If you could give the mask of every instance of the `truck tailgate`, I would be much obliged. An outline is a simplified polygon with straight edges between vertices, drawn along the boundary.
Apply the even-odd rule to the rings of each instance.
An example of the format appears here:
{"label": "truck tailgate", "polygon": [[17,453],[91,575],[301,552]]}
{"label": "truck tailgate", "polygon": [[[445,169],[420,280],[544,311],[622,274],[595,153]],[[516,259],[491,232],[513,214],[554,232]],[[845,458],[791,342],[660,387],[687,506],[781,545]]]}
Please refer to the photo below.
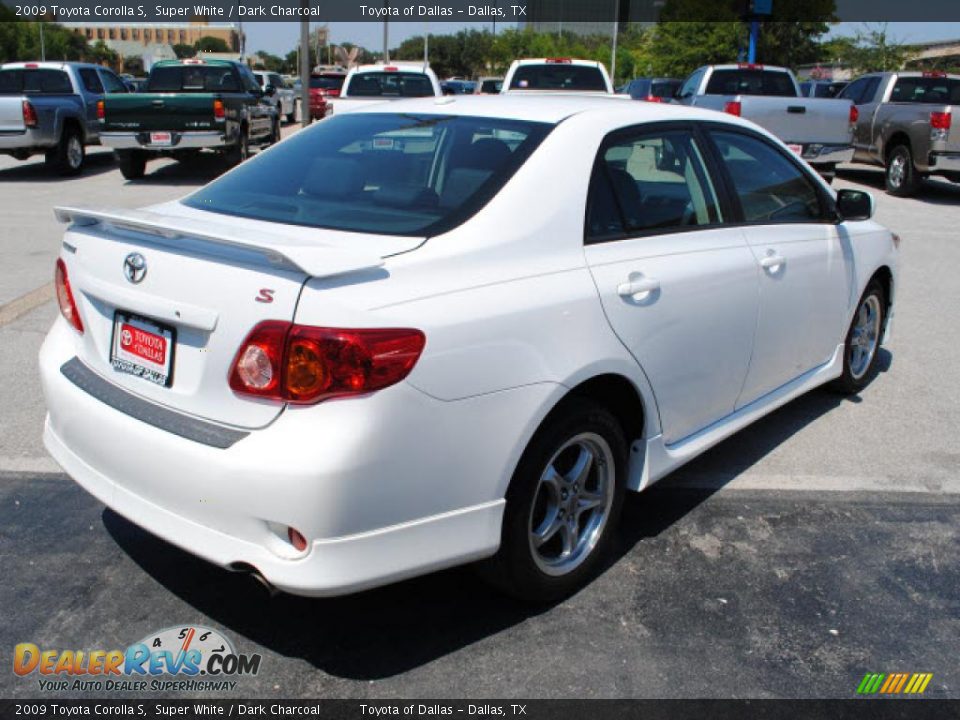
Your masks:
{"label": "truck tailgate", "polygon": [[852,141],[850,126],[850,101],[838,99],[740,96],[741,115],[763,127],[785,142],[800,144],[849,145]]}
{"label": "truck tailgate", "polygon": [[5,95],[0,97],[0,132],[22,132],[25,128],[23,120],[22,102],[24,98],[18,95]]}
{"label": "truck tailgate", "polygon": [[179,131],[198,131],[222,128],[224,124],[215,122],[213,106],[219,95],[207,93],[142,93],[106,95],[105,99],[105,121],[102,129],[106,131],[145,131],[156,130]]}

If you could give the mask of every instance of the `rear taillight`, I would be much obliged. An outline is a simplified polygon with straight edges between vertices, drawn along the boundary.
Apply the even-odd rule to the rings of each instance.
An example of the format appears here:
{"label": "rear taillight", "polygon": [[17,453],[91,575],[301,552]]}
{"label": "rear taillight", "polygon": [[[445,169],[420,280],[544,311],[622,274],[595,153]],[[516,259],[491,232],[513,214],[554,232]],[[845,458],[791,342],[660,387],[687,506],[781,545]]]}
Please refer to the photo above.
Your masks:
{"label": "rear taillight", "polygon": [[724,112],[736,116],[741,116],[742,106],[740,101],[728,101],[724,106]]}
{"label": "rear taillight", "polygon": [[100,122],[105,122],[105,104],[104,100],[98,100],[96,107],[97,117]]}
{"label": "rear taillight", "polygon": [[32,104],[27,100],[22,100],[22,114],[24,126],[28,128],[34,128],[38,127],[38,116]]}
{"label": "rear taillight", "polygon": [[653,95],[647,95],[645,99],[646,102],[651,102],[662,103],[663,99],[657,96]]}
{"label": "rear taillight", "polygon": [[66,267],[62,259],[58,259],[56,263],[55,276],[55,285],[57,297],[61,313],[70,325],[76,329],[79,333],[83,334],[84,328],[73,295],[68,276]]}
{"label": "rear taillight", "polygon": [[213,102],[213,112],[215,120],[221,121],[225,119],[225,108],[222,100],[216,99]]}
{"label": "rear taillight", "polygon": [[950,130],[952,117],[950,112],[935,111],[930,113],[930,125],[932,129],[939,130]]}
{"label": "rear taillight", "polygon": [[253,329],[239,349],[230,372],[229,385],[237,393],[285,402],[309,404],[333,397],[363,394],[382,389],[399,382],[409,374],[419,358],[425,344],[425,336],[420,330],[399,328],[381,329],[341,329],[297,325],[282,321],[263,321]]}
{"label": "rear taillight", "polygon": [[852,126],[857,123],[859,118],[859,113],[858,109],[855,105],[851,105],[849,111],[849,122]]}

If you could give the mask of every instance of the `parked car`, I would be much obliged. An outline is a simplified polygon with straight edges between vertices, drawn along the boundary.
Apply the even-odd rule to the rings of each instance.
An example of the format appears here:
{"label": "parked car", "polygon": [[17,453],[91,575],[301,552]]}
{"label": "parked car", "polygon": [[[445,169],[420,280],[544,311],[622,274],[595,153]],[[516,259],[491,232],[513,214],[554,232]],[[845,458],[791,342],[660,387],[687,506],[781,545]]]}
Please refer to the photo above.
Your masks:
{"label": "parked car", "polygon": [[264,98],[273,101],[276,106],[278,116],[285,118],[288,123],[294,123],[296,119],[296,109],[297,97],[293,89],[287,87],[279,73],[263,71],[254,71],[253,75],[262,90]]}
{"label": "parked car", "polygon": [[809,163],[829,181],[833,180],[837,163],[849,162],[853,156],[853,128],[856,121],[856,110],[850,102],[818,98],[802,98],[795,78],[791,71],[785,68],[755,64],[740,63],[728,65],[708,65],[695,70],[684,82],[677,94],[678,103],[722,111],[749,119],[772,132]]}
{"label": "parked car", "polygon": [[440,82],[440,85],[442,94],[447,95],[451,95],[474,94],[476,87],[476,83],[470,81],[459,79],[451,79]]}
{"label": "parked car", "polygon": [[845,81],[804,81],[799,84],[801,96],[813,98],[834,98],[849,84]]}
{"label": "parked car", "polygon": [[97,118],[97,104],[104,96],[104,92],[127,93],[126,86],[113,71],[96,65],[70,62],[20,62],[0,65],[0,154],[10,155],[19,160],[25,160],[37,154],[44,154],[46,163],[63,175],[79,174],[83,170],[86,146],[99,144],[100,125]]}
{"label": "parked car", "polygon": [[310,106],[311,118],[315,120],[323,119],[327,115],[328,109],[327,98],[335,98],[339,96],[346,77],[346,72],[336,71],[325,71],[311,75],[309,92],[310,96]]}
{"label": "parked car", "polygon": [[869,219],[874,205],[865,191],[830,188],[774,136],[730,115],[670,106],[560,95],[555,98],[459,98],[451,104],[427,98],[365,108],[315,124],[184,198],[144,210],[57,208],[67,227],[55,280],[62,312],[42,346],[39,360],[46,405],[45,446],[70,476],[110,507],[152,533],[223,567],[257,574],[281,591],[334,596],[489,557],[484,572],[509,591],[535,601],[557,600],[581,585],[600,567],[616,527],[625,491],[639,491],[763,415],[827,381],[855,393],[873,378],[897,285],[897,237]]}
{"label": "parked car", "polygon": [[554,93],[561,92],[583,94],[613,94],[613,87],[605,66],[600,62],[569,58],[539,58],[537,59],[521,59],[513,61],[503,81],[502,93]]}
{"label": "parked car", "polygon": [[380,63],[360,66],[351,69],[346,76],[338,96],[334,97],[327,96],[327,114],[335,112],[349,112],[370,104],[394,101],[406,98],[425,97],[442,97],[442,92],[438,79],[431,68],[419,62],[392,62],[388,64]]}
{"label": "parked car", "polygon": [[213,150],[226,156],[231,163],[239,163],[248,157],[251,146],[266,146],[280,140],[280,119],[272,96],[266,96],[247,66],[236,61],[187,59],[179,61],[161,61],[153,66],[144,93],[121,95],[108,94],[99,105],[100,138],[103,144],[114,149],[123,176],[129,180],[143,177],[147,162],[151,157],[167,156],[182,160],[194,158],[202,150]]}
{"label": "parked car", "polygon": [[884,167],[886,171],[886,189],[891,194],[899,196],[913,195],[919,190],[922,179],[931,175],[940,175],[954,182],[960,182],[960,130],[952,124],[952,116],[960,113],[960,75],[951,75],[941,72],[889,72],[868,74],[852,81],[839,96],[853,102],[858,111],[855,135],[855,161]]}
{"label": "parked car", "polygon": [[629,95],[632,99],[651,102],[671,102],[681,85],[683,80],[670,78],[636,78],[617,91],[621,94]]}
{"label": "parked car", "polygon": [[482,77],[477,80],[474,89],[475,94],[491,95],[500,93],[503,85],[503,78],[499,77]]}

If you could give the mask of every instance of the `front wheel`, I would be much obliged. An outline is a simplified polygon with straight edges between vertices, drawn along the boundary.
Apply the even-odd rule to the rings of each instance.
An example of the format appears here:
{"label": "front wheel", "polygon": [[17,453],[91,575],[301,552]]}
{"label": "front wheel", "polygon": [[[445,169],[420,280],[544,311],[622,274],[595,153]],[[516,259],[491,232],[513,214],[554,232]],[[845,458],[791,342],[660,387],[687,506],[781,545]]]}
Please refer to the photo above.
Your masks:
{"label": "front wheel", "polygon": [[905,145],[900,145],[893,148],[890,152],[887,160],[885,188],[889,194],[899,197],[908,197],[914,195],[918,191],[921,181],[914,164],[910,148]]}
{"label": "front wheel", "polygon": [[878,281],[872,280],[861,298],[847,334],[844,347],[844,362],[843,373],[834,384],[835,389],[845,394],[854,394],[862,390],[869,382],[875,373],[879,358],[879,348],[885,326],[887,306],[884,289]]}
{"label": "front wheel", "polygon": [[617,421],[609,411],[587,400],[572,397],[548,419],[531,440],[514,474],[506,499],[500,550],[483,568],[487,577],[504,591],[528,602],[540,603],[556,601],[575,591],[597,571],[609,546],[622,506],[625,485],[627,450],[623,433]]}

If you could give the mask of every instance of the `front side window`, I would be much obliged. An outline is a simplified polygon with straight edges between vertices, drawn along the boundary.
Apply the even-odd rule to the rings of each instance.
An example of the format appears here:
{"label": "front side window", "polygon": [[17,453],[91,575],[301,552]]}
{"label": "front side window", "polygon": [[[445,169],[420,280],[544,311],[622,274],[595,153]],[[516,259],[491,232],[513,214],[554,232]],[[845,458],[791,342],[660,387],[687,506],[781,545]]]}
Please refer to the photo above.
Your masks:
{"label": "front side window", "polygon": [[595,165],[588,211],[588,237],[599,239],[610,236],[713,225],[722,221],[717,195],[707,172],[700,149],[689,131],[677,130],[613,140],[602,149]]}
{"label": "front side window", "polygon": [[430,236],[444,232],[464,221],[497,193],[549,132],[553,125],[504,119],[391,113],[359,113],[333,117],[295,135],[263,155],[259,155],[185,199],[188,206],[214,212],[274,222],[362,233],[415,236]]}
{"label": "front side window", "polygon": [[82,68],[78,71],[82,82],[86,91],[92,94],[104,94],[104,88],[96,70],[92,68]]}
{"label": "front side window", "polygon": [[107,93],[124,93],[128,92],[127,88],[120,79],[112,72],[108,70],[102,69],[101,74],[105,88]]}
{"label": "front side window", "polygon": [[749,223],[805,223],[822,221],[824,214],[819,195],[812,181],[778,149],[764,140],[740,133],[712,130],[711,136],[717,146],[732,183],[734,191],[739,199],[745,221]]}
{"label": "front side window", "polygon": [[697,91],[704,75],[706,70],[702,68],[693,72],[683,83],[678,94],[678,97],[683,98],[693,96]]}
{"label": "front side window", "polygon": [[429,78],[423,73],[383,71],[385,72],[367,72],[355,74],[350,81],[346,93],[351,97],[377,97],[381,96],[406,97],[426,97],[434,95],[434,90]]}

